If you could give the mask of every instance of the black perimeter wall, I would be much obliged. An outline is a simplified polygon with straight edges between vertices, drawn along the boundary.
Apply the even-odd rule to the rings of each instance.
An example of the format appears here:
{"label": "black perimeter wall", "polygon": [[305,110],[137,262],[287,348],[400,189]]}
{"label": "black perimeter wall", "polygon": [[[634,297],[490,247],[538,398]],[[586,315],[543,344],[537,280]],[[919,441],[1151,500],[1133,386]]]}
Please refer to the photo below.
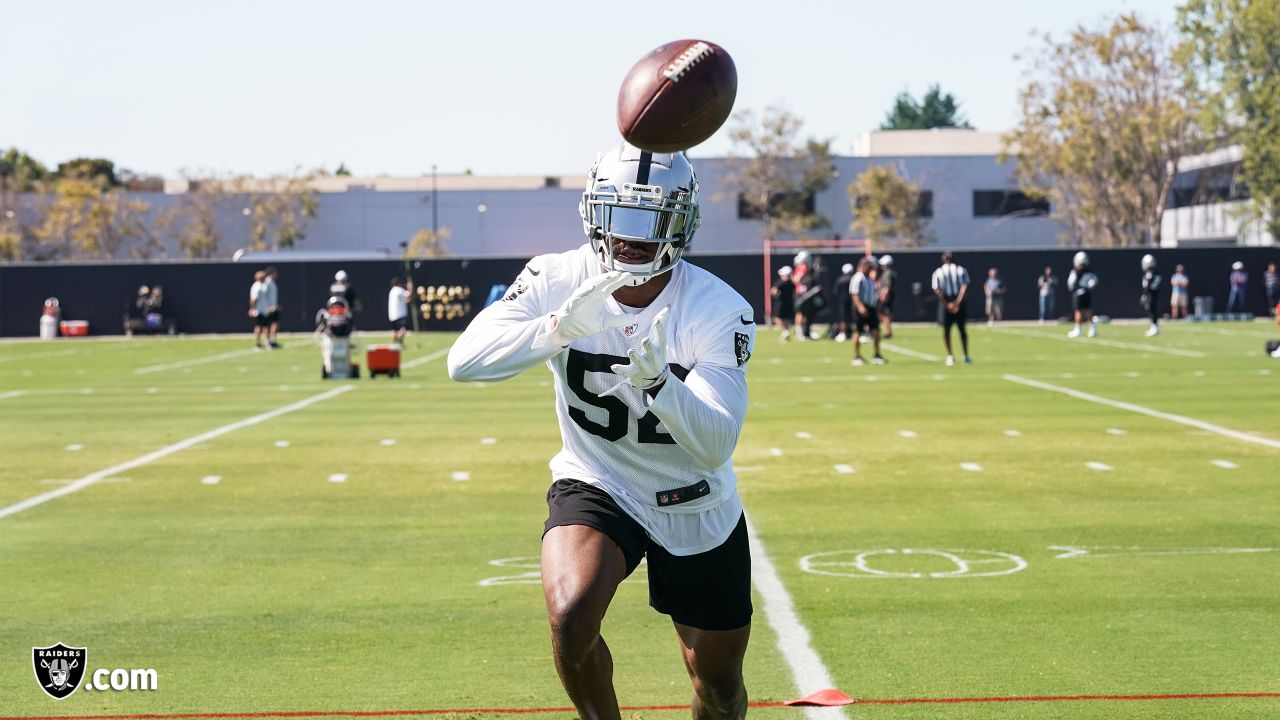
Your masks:
{"label": "black perimeter wall", "polygon": [[[55,295],[61,302],[64,319],[89,320],[93,335],[121,334],[123,315],[140,285],[161,285],[164,289],[164,311],[183,333],[249,332],[248,292],[256,266],[223,262],[162,263],[141,264],[21,264],[0,266],[0,337],[37,336],[43,299]],[[333,274],[339,269],[346,269],[365,306],[358,320],[361,329],[372,331],[389,329],[385,311],[389,279],[405,272],[402,260],[348,262],[278,262],[283,331],[312,331],[312,319],[326,299]],[[1035,281],[1047,264],[1058,275],[1057,315],[1067,315],[1071,305],[1065,286],[1074,249],[1049,250],[957,251],[957,261],[969,270],[973,283],[966,312],[975,319],[983,315],[982,285],[989,267],[998,267],[1006,283],[1006,319],[1035,319],[1039,307]],[[1163,249],[1154,251],[1166,283],[1176,264],[1183,264],[1191,281],[1191,296],[1212,295],[1217,312],[1225,307],[1231,263],[1242,260],[1250,276],[1246,310],[1260,315],[1266,312],[1262,272],[1268,262],[1280,262],[1280,248]],[[478,311],[493,284],[510,284],[526,260],[504,258],[471,260],[449,259],[415,261],[412,273],[417,285],[462,285],[471,287],[472,314]],[[1148,249],[1106,250],[1088,250],[1100,282],[1093,301],[1096,312],[1118,318],[1139,317],[1140,258]],[[928,284],[938,263],[940,251],[892,252],[900,280],[893,312],[899,320],[933,320],[936,310]],[[723,278],[753,304],[758,321],[764,318],[763,261],[761,255],[697,255],[687,258]],[[843,263],[856,260],[854,254],[823,254],[827,283],[833,283]],[[467,319],[450,322],[424,322],[423,329],[461,329]],[[792,261],[791,253],[773,257],[773,270]],[[919,303],[912,292],[912,283],[920,283],[924,292]],[[1161,297],[1161,312],[1168,312],[1168,289]]]}

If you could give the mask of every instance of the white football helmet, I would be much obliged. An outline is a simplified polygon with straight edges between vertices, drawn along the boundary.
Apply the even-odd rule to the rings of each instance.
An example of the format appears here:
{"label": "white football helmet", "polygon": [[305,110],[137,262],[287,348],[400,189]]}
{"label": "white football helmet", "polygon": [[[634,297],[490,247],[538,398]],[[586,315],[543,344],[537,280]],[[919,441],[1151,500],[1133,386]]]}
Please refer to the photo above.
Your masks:
{"label": "white football helmet", "polygon": [[1155,269],[1157,265],[1156,259],[1150,254],[1145,254],[1141,260],[1141,266],[1144,271],[1150,271]]}
{"label": "white football helmet", "polygon": [[[636,286],[672,269],[691,245],[694,234],[700,223],[697,180],[691,165],[683,153],[651,153],[623,143],[601,155],[591,169],[579,208],[585,233],[606,271],[621,271],[631,276],[626,284]],[[639,262],[627,261],[617,255],[621,243],[654,243],[651,260]]]}
{"label": "white football helmet", "polygon": [[894,262],[892,255],[887,254],[880,257],[879,264],[882,266],[892,266]]}
{"label": "white football helmet", "polygon": [[1089,264],[1089,258],[1086,252],[1080,251],[1074,255],[1073,261],[1073,265],[1077,267],[1087,267]]}
{"label": "white football helmet", "polygon": [[802,250],[795,255],[793,259],[793,264],[798,266],[801,265],[811,265],[813,261],[812,254],[808,251]]}

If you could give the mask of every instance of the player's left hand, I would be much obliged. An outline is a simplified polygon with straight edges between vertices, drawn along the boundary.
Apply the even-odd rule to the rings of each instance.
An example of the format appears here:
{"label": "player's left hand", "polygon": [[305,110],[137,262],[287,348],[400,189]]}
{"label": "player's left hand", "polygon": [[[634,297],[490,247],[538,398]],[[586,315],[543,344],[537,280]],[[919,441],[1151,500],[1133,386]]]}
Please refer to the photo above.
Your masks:
{"label": "player's left hand", "polygon": [[653,322],[650,336],[643,340],[639,349],[632,349],[628,351],[629,364],[613,364],[610,369],[616,374],[622,376],[624,380],[598,395],[602,396],[614,394],[618,389],[626,385],[642,390],[656,390],[666,381],[669,370],[666,360],[667,341],[666,334],[666,325],[669,314],[669,307],[660,310]]}

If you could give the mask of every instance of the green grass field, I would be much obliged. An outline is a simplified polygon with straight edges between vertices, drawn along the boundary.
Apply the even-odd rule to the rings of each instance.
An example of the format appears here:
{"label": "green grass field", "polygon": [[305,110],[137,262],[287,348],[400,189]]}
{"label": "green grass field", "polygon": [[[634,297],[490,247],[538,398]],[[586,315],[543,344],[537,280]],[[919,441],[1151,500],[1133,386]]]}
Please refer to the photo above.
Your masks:
{"label": "green grass field", "polygon": [[[559,445],[549,373],[541,368],[499,385],[450,383],[441,357],[454,336],[428,333],[411,340],[401,380],[321,381],[318,349],[306,338],[287,338],[282,352],[252,353],[247,339],[151,339],[0,343],[0,717],[564,707],[567,703],[553,670],[536,564],[550,457]],[[1065,327],[973,327],[973,366],[945,367],[936,327],[900,327],[884,367],[851,367],[849,343],[784,343],[762,329],[749,375],[752,407],[734,459],[747,512],[836,686],[857,698],[873,700],[1090,695],[1280,693],[1280,428],[1276,427],[1280,364],[1261,353],[1275,326],[1260,323],[1170,327],[1149,340],[1138,325],[1105,326],[1100,339],[1065,341]],[[1231,718],[1280,718],[1280,697],[1173,700],[855,704],[842,710],[844,718]],[[642,567],[622,588],[606,621],[621,702],[628,706],[684,704],[690,693],[670,623],[647,607]],[[55,703],[33,682],[30,648],[60,642],[89,647],[88,668],[156,668],[157,692],[88,691]],[[759,595],[746,679],[753,702],[775,702],[797,696],[790,671]],[[800,708],[758,708],[753,718],[799,718]],[[351,388],[270,418],[259,416],[341,387]],[[623,717],[680,718],[688,711],[644,710]],[[62,488],[76,490],[34,506],[19,503]]]}

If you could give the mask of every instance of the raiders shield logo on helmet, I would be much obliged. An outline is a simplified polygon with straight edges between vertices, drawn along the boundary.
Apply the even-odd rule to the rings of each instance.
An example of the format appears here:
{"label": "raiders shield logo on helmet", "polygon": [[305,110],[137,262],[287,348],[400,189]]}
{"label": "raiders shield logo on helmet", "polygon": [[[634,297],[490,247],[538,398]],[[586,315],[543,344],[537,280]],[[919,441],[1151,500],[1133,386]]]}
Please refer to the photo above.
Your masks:
{"label": "raiders shield logo on helmet", "polygon": [[87,647],[70,647],[62,643],[49,647],[33,647],[33,667],[38,684],[51,697],[60,700],[70,696],[79,686],[84,675],[87,658]]}

